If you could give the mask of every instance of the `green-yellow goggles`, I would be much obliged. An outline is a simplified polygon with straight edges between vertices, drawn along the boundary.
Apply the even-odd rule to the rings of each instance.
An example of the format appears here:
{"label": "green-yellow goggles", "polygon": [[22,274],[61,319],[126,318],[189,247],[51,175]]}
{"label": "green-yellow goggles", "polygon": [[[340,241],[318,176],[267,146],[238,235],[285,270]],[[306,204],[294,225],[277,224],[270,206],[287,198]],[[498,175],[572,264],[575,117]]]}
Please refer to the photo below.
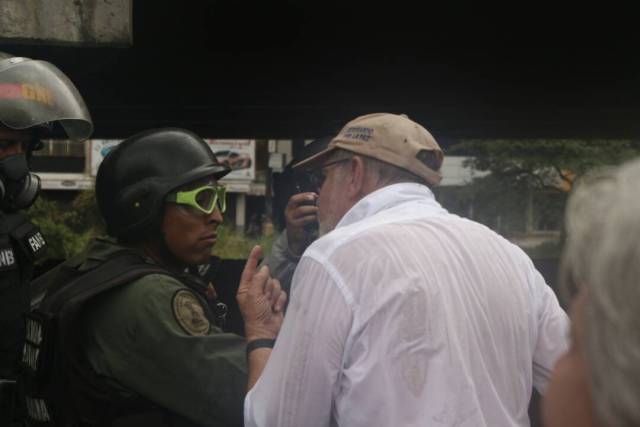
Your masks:
{"label": "green-yellow goggles", "polygon": [[164,199],[168,202],[189,206],[205,214],[210,214],[215,210],[217,206],[221,213],[224,213],[226,209],[226,191],[225,187],[219,186],[206,185],[189,191],[178,191],[174,193],[171,193]]}

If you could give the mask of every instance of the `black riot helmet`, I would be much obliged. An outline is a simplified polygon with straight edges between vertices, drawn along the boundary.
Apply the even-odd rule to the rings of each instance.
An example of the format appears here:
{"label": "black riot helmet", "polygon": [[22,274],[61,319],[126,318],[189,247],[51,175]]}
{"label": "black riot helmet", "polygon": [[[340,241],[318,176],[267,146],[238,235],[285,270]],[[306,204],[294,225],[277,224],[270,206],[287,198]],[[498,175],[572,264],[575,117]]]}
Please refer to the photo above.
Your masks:
{"label": "black riot helmet", "polygon": [[10,212],[29,207],[35,201],[40,189],[40,180],[38,176],[29,172],[28,161],[32,151],[42,147],[42,143],[38,138],[44,136],[57,126],[61,127],[70,138],[76,140],[86,140],[93,132],[93,125],[84,101],[71,81],[57,68],[48,62],[19,57],[0,52],[0,126],[10,130],[19,131],[29,130],[33,131],[29,141],[22,141],[25,153],[15,154],[0,159],[0,210]]}
{"label": "black riot helmet", "polygon": [[96,196],[98,207],[106,223],[108,234],[122,240],[132,241],[138,239],[158,227],[163,216],[165,198],[173,190],[190,182],[210,176],[217,180],[229,173],[230,169],[220,164],[205,141],[190,131],[176,128],[162,128],[142,132],[128,138],[115,148],[109,152],[99,167],[96,179]]}

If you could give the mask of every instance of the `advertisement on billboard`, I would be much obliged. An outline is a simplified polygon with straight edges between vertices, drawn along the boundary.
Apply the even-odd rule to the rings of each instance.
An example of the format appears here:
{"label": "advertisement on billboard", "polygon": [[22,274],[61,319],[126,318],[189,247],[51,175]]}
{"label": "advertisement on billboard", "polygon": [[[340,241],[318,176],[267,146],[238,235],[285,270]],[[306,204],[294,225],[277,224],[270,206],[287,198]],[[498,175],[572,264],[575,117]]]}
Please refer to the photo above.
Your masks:
{"label": "advertisement on billboard", "polygon": [[220,163],[227,165],[232,171],[221,181],[230,180],[236,180],[251,181],[255,179],[255,140],[209,139],[204,140],[208,143]]}
{"label": "advertisement on billboard", "polygon": [[[219,162],[228,166],[232,170],[222,181],[228,180],[251,181],[255,179],[255,140],[206,139],[205,140],[217,158]],[[111,139],[95,139],[90,141],[91,145],[91,175],[95,177],[99,166],[108,152],[121,142],[121,140]]]}

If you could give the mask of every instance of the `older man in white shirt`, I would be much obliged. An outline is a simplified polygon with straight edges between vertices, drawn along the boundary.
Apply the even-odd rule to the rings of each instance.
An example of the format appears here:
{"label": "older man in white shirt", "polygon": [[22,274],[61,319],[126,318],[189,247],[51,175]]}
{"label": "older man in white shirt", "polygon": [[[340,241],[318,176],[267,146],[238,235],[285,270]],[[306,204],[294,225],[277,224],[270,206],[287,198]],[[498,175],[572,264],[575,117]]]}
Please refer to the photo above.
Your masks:
{"label": "older man in white shirt", "polygon": [[372,114],[350,121],[325,150],[299,166],[314,171],[319,181],[318,212],[322,236],[306,250],[293,277],[293,297],[274,349],[260,348],[258,354],[249,353],[255,379],[268,356],[264,370],[245,400],[245,426],[336,426],[441,426],[474,427],[529,426],[527,409],[533,385],[543,393],[555,359],[565,350],[568,320],[551,289],[535,269],[530,259],[518,248],[484,226],[449,213],[437,203],[430,188],[439,182],[442,150],[426,129],[402,115]]}

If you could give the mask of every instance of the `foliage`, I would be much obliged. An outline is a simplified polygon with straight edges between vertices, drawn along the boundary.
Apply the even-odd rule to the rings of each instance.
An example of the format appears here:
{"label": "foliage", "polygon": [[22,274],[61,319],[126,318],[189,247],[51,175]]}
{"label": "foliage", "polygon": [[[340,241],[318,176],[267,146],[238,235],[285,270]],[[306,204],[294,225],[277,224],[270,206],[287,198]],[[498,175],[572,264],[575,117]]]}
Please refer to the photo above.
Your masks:
{"label": "foliage", "polygon": [[71,202],[66,202],[50,199],[45,195],[41,196],[29,210],[28,213],[34,223],[40,227],[48,243],[47,258],[56,259],[68,258],[82,250],[91,238],[103,233],[103,229],[95,202],[93,191],[80,192]]}
{"label": "foliage", "polygon": [[513,190],[505,186],[502,182],[492,175],[487,176],[476,179],[468,185],[457,187],[445,187],[436,190],[436,197],[445,208],[451,212],[477,221],[505,235],[512,235],[520,233],[526,228],[525,215],[527,192]]}
{"label": "foliage", "polygon": [[[48,243],[47,259],[64,259],[74,255],[83,249],[91,238],[105,234],[105,229],[96,204],[93,191],[82,191],[70,202],[49,199],[46,194],[42,195],[28,211],[32,221],[40,227]],[[216,255],[226,259],[245,259],[254,245],[258,244],[262,246],[264,255],[268,255],[275,236],[249,238],[243,233],[235,230],[235,226],[231,224],[223,224],[218,229],[218,241],[213,251]]]}
{"label": "foliage", "polygon": [[[441,199],[446,208],[454,212],[481,222],[507,236],[526,235],[533,232],[556,230],[562,232],[564,227],[563,214],[567,196],[576,178],[593,168],[608,165],[616,165],[640,155],[640,141],[626,140],[466,140],[450,148],[447,154],[469,156],[466,165],[476,170],[490,173],[475,180],[467,186],[444,190]],[[541,248],[542,253],[549,248]]]}
{"label": "foliage", "polygon": [[467,140],[451,148],[447,154],[472,156],[468,164],[477,170],[490,171],[495,178],[511,186],[541,188],[559,191],[568,191],[576,177],[595,167],[619,164],[640,154],[640,141],[630,140],[583,140],[554,139],[550,140]]}
{"label": "foliage", "polygon": [[212,251],[215,255],[225,259],[246,259],[254,245],[261,245],[263,252],[263,257],[269,254],[272,245],[276,237],[275,235],[267,236],[259,236],[255,238],[248,237],[245,233],[235,230],[235,225],[225,223],[217,228],[218,240]]}

